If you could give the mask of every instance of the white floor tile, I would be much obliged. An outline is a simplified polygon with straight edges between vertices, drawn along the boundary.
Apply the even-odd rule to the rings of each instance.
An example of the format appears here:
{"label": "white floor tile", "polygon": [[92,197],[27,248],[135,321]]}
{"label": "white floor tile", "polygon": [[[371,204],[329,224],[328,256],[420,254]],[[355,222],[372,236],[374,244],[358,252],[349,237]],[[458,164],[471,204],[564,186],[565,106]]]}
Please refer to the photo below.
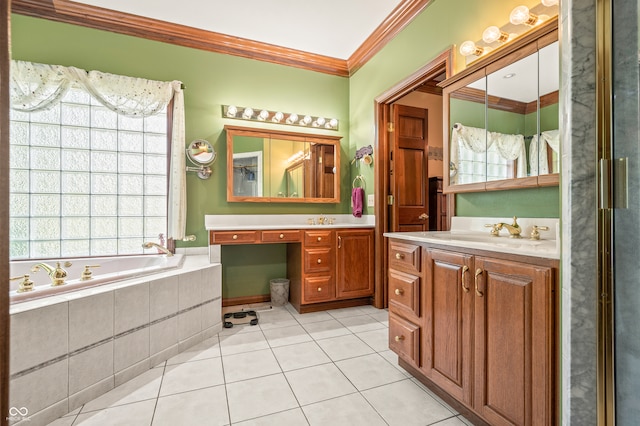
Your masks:
{"label": "white floor tile", "polygon": [[332,361],[330,359],[314,341],[276,348],[272,349],[283,371],[288,371],[327,363]]}
{"label": "white floor tile", "polygon": [[163,396],[224,384],[224,378],[222,366],[222,362],[220,358],[211,358],[197,361],[167,366],[160,391],[160,396]]}
{"label": "white floor tile", "polygon": [[387,328],[381,328],[381,329],[369,331],[358,333],[356,335],[375,351],[378,352],[385,351],[389,349],[389,333]]}
{"label": "white floor tile", "polygon": [[131,403],[151,399],[155,400],[158,396],[163,376],[163,369],[158,369],[154,368],[117,387],[84,405],[81,411],[83,413]]}
{"label": "white floor tile", "polygon": [[350,334],[352,332],[336,319],[331,318],[330,320],[303,324],[304,329],[306,330],[313,339],[318,340]]}
{"label": "white floor tile", "polygon": [[409,379],[406,380],[375,388],[364,391],[362,394],[383,418],[388,423],[393,425],[414,426],[422,426],[431,424],[452,417],[453,413],[440,404]]}
{"label": "white floor tile", "polygon": [[131,426],[150,425],[151,423],[156,403],[155,399],[108,408],[97,411],[82,413],[76,418],[74,425],[83,426]]}
{"label": "white floor tile", "polygon": [[283,374],[277,374],[269,376],[232,383],[226,385],[231,422],[233,423],[255,418],[299,407],[298,404]]}
{"label": "white floor tile", "polygon": [[259,317],[259,325],[262,330],[266,330],[283,327],[298,325],[298,321],[286,310],[282,309],[283,310],[278,310],[258,313]]}
{"label": "white floor tile", "polygon": [[[467,424],[458,417],[452,417],[450,418],[445,420],[434,425],[435,426],[467,426]],[[472,423],[468,423],[469,426]]]}
{"label": "white floor tile", "polygon": [[167,360],[167,365],[171,365],[186,362],[218,357],[221,356],[218,336],[215,336],[193,346],[173,357]]}
{"label": "white floor tile", "polygon": [[289,345],[311,341],[312,339],[302,326],[298,325],[293,326],[264,330],[264,334],[269,344],[272,348],[282,346]]}
{"label": "white floor tile", "polygon": [[388,311],[384,310],[378,310],[378,312],[370,312],[368,313],[371,317],[380,322],[387,327],[388,327],[388,320],[389,316]]}
{"label": "white floor tile", "polygon": [[360,394],[351,394],[348,395],[324,401],[306,406],[302,408],[311,426],[368,426],[387,425],[380,416]]}
{"label": "white floor tile", "polygon": [[76,416],[66,416],[58,419],[48,424],[47,426],[72,426],[72,425],[75,420]]}
{"label": "white floor tile", "polygon": [[220,335],[220,342],[221,352],[223,356],[239,353],[264,349],[268,349],[269,346],[261,330],[258,328],[256,332],[239,333],[234,335]]}
{"label": "white floor tile", "polygon": [[410,377],[412,381],[428,394],[442,405],[448,407],[449,411],[451,411],[454,415],[458,415],[459,413],[445,402],[437,395],[417,379],[414,377]]}
{"label": "white floor tile", "polygon": [[342,308],[325,311],[329,314],[336,319],[361,315],[365,315],[367,313],[359,307],[352,307],[348,308]]}
{"label": "white floor tile", "polygon": [[385,329],[384,325],[370,316],[368,315],[360,315],[349,317],[341,318],[337,319],[352,332],[355,333],[368,331],[380,329]]}
{"label": "white floor tile", "polygon": [[289,410],[241,422],[237,423],[234,423],[234,426],[271,426],[275,425],[280,426],[305,426],[309,425],[305,416],[300,408]]}
{"label": "white floor tile", "polygon": [[392,351],[390,350],[384,350],[386,351],[381,351],[378,353],[382,356],[389,362],[397,369],[401,372],[407,377],[413,377],[407,371],[398,364],[398,355]]}
{"label": "white floor tile", "polygon": [[300,324],[307,324],[322,321],[332,320],[334,318],[325,311],[321,311],[319,312],[315,312],[300,314],[296,312],[293,316]]}
{"label": "white floor tile", "polygon": [[320,340],[316,341],[330,358],[334,361],[350,358],[373,353],[374,351],[357,337],[351,334],[343,336]]}
{"label": "white floor tile", "polygon": [[223,361],[223,365],[225,377],[225,382],[228,383],[265,376],[283,372],[270,349],[243,353],[226,356]]}
{"label": "white floor tile", "polygon": [[229,418],[226,395],[226,390],[224,385],[217,386],[161,397],[158,399],[152,426],[201,425],[220,426],[229,424]]}
{"label": "white floor tile", "polygon": [[388,384],[406,379],[404,375],[378,354],[371,354],[363,356],[344,360],[336,362],[337,366],[356,388],[360,391],[379,386]]}
{"label": "white floor tile", "polygon": [[356,389],[334,364],[325,364],[317,366],[288,372],[285,375],[298,401],[302,406],[336,397],[346,395],[357,391]]}

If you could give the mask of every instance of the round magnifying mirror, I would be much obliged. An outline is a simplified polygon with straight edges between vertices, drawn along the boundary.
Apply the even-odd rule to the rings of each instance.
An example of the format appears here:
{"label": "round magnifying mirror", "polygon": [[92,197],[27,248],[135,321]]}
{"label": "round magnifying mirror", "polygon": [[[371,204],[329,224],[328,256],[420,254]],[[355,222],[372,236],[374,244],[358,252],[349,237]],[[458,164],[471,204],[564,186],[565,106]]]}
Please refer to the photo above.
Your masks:
{"label": "round magnifying mirror", "polygon": [[196,139],[190,143],[187,149],[187,154],[189,158],[194,164],[201,165],[208,165],[214,162],[216,158],[216,153],[212,146],[208,141],[200,139]]}

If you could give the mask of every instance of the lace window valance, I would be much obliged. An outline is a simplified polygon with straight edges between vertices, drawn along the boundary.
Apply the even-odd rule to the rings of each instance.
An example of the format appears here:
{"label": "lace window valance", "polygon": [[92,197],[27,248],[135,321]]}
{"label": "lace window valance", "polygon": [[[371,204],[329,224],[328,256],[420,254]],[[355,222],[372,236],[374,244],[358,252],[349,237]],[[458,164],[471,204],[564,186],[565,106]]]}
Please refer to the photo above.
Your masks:
{"label": "lace window valance", "polygon": [[559,153],[559,130],[542,131],[540,139],[537,134],[533,136],[529,150],[530,162],[530,166],[532,175],[543,174],[549,174],[549,169],[547,151],[547,144],[554,152]]}
{"label": "lace window valance", "polygon": [[186,206],[185,133],[184,96],[180,81],[163,82],[106,73],[98,71],[87,71],[78,68],[13,60],[11,64],[10,75],[10,98],[11,108],[19,111],[33,112],[50,108],[57,104],[71,86],[82,87],[106,107],[119,114],[131,117],[146,117],[156,114],[163,109],[173,100],[169,184],[168,233],[170,238],[184,239],[186,222]]}

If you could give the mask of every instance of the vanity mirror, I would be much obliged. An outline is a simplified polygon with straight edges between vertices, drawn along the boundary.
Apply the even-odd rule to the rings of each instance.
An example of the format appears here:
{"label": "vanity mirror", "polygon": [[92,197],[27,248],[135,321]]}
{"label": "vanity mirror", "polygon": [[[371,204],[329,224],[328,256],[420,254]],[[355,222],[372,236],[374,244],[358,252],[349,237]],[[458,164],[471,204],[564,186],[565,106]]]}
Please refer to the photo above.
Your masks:
{"label": "vanity mirror", "polygon": [[556,17],[514,41],[498,49],[452,77],[442,82],[445,116],[445,161],[450,165],[450,172],[444,179],[444,192],[470,192],[554,185],[558,185],[558,103],[559,67]]}
{"label": "vanity mirror", "polygon": [[227,201],[232,202],[340,203],[340,137],[308,134],[231,126],[225,126],[227,144]]}
{"label": "vanity mirror", "polygon": [[199,167],[192,167],[190,166],[185,169],[188,171],[197,172],[198,177],[201,179],[208,179],[211,175],[212,172],[210,166],[215,160],[217,155],[211,144],[207,141],[202,139],[197,139],[190,143],[186,150],[187,156],[192,163]]}

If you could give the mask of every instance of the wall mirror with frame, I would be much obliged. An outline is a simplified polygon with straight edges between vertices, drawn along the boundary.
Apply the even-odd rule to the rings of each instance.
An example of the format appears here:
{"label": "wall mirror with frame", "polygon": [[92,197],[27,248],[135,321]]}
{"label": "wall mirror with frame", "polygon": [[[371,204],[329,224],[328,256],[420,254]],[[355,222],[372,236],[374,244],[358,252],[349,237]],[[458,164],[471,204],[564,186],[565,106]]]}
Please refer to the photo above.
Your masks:
{"label": "wall mirror with frame", "polygon": [[275,202],[298,203],[340,203],[340,137],[288,132],[233,126],[225,126],[227,145],[227,202]]}
{"label": "wall mirror with frame", "polygon": [[445,160],[449,165],[449,174],[444,176],[444,190],[451,193],[496,190],[558,185],[558,114],[559,58],[557,35],[557,19],[554,18],[510,43],[481,58],[461,72],[440,83],[443,88],[445,143]]}

